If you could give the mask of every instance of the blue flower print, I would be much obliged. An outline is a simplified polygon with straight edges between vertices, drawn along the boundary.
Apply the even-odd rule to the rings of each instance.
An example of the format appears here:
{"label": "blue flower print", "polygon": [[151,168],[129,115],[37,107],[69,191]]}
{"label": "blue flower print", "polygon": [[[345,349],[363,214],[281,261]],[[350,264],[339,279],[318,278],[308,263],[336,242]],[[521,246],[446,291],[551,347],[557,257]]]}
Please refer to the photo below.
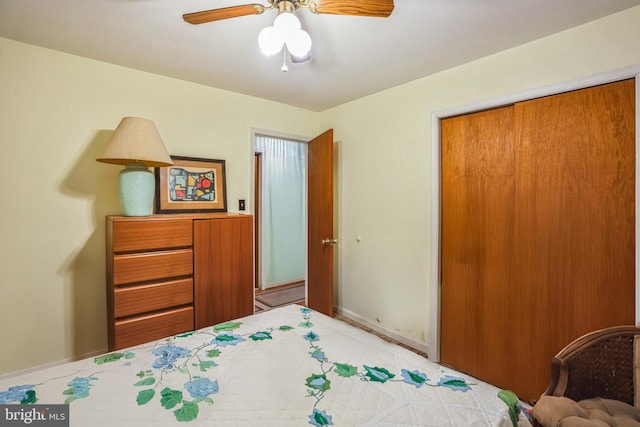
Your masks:
{"label": "blue flower print", "polygon": [[306,379],[306,386],[312,389],[317,390],[321,392],[325,392],[331,388],[331,381],[327,379],[326,374],[313,374]]}
{"label": "blue flower print", "polygon": [[317,349],[312,352],[310,352],[311,356],[317,360],[320,361],[328,361],[328,360],[324,352],[320,349]]}
{"label": "blue flower print", "polygon": [[320,411],[314,407],[312,414],[308,416],[310,420],[309,423],[317,427],[325,426],[329,425],[333,425],[332,416],[328,415],[325,411]]}
{"label": "blue flower print", "polygon": [[185,348],[176,346],[169,344],[169,345],[156,348],[151,353],[159,357],[154,362],[152,366],[155,368],[161,369],[170,370],[174,368],[174,364],[177,360],[179,358],[185,357],[189,355],[189,350]]}
{"label": "blue flower print", "polygon": [[314,342],[319,340],[320,339],[319,335],[318,335],[312,331],[303,336],[304,339],[310,342]]}
{"label": "blue flower print", "polygon": [[255,341],[269,340],[273,339],[273,338],[270,332],[262,331],[256,333],[252,335],[250,335],[250,338]]}
{"label": "blue flower print", "polygon": [[459,377],[455,377],[447,375],[441,379],[438,383],[439,386],[447,387],[454,391],[460,391],[465,392],[471,389],[464,379]]}
{"label": "blue flower print", "polygon": [[89,397],[89,389],[93,385],[89,382],[97,379],[93,377],[77,377],[68,383],[69,388],[62,393],[68,396],[64,403],[70,403],[78,399],[85,398]]}
{"label": "blue flower print", "polygon": [[395,374],[393,374],[384,368],[376,367],[370,367],[366,365],[363,365],[367,373],[364,375],[371,381],[383,383],[395,377]]}
{"label": "blue flower print", "polygon": [[403,378],[403,382],[413,385],[417,388],[421,387],[425,383],[430,379],[425,374],[416,370],[412,371],[408,371],[407,369],[402,369],[401,372]]}
{"label": "blue flower print", "polygon": [[11,386],[8,390],[0,392],[0,404],[6,404],[14,402],[20,402],[26,398],[28,392],[33,390],[34,385],[21,385],[17,386]]}
{"label": "blue flower print", "polygon": [[218,380],[212,381],[207,378],[197,378],[185,384],[185,387],[191,396],[195,399],[202,399],[207,397],[208,395],[216,393],[219,391]]}
{"label": "blue flower print", "polygon": [[90,380],[94,380],[96,378],[86,377],[77,377],[67,384],[76,390],[78,394],[87,395],[90,387],[91,387]]}
{"label": "blue flower print", "polygon": [[239,335],[228,332],[226,333],[217,334],[216,338],[211,341],[211,344],[216,344],[222,347],[229,345],[234,346],[241,342],[246,340]]}

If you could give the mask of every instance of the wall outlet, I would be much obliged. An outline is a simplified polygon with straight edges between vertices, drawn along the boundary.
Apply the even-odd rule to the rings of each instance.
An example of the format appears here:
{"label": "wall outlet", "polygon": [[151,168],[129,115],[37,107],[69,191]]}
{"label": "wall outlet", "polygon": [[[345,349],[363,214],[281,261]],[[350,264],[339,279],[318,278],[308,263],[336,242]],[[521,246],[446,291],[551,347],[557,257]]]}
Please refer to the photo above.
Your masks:
{"label": "wall outlet", "polygon": [[246,209],[245,205],[245,201],[244,199],[240,199],[239,202],[239,209],[240,211],[244,211]]}

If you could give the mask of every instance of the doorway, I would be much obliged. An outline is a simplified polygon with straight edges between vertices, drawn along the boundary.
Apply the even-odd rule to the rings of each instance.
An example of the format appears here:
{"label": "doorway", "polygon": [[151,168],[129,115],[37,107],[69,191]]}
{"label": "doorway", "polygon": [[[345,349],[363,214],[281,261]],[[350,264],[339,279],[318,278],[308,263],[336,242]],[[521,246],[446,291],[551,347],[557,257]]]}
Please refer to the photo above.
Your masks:
{"label": "doorway", "polygon": [[[334,235],[334,205],[333,201],[334,171],[334,150],[333,129],[329,129],[314,138],[307,140],[300,138],[279,135],[280,138],[293,140],[303,144],[306,155],[304,187],[304,209],[305,247],[303,252],[305,261],[305,305],[310,308],[333,318],[334,306],[334,247],[338,242]],[[258,255],[256,264],[264,271],[264,261],[262,251],[264,247],[262,236],[264,235],[263,207],[261,202],[264,198],[264,186],[254,184],[254,211],[256,215],[255,222],[260,234],[255,236]],[[263,152],[254,160],[261,163],[255,170],[262,176],[264,167]],[[253,143],[257,135],[274,135],[258,131],[253,131]],[[256,280],[261,280],[262,274],[256,271]]]}
{"label": "doorway", "polygon": [[260,311],[294,303],[305,303],[307,291],[306,286],[306,173],[307,149],[306,142],[292,137],[254,133],[254,204],[256,253],[255,274],[255,310]]}

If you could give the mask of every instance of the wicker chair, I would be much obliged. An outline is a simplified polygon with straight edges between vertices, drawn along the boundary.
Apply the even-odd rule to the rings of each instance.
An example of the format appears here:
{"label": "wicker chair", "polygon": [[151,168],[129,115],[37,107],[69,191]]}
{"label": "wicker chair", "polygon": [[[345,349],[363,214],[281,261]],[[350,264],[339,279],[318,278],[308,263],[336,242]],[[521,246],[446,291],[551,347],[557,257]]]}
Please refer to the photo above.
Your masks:
{"label": "wicker chair", "polygon": [[[603,329],[589,333],[575,340],[553,357],[551,364],[551,378],[549,386],[532,410],[534,426],[550,427],[555,426],[589,425],[588,420],[598,419],[599,425],[636,425],[640,425],[640,406],[635,392],[636,376],[640,370],[637,363],[640,358],[640,327],[630,326],[618,326]],[[567,416],[582,419],[571,421]],[[624,420],[615,417],[624,416]]]}

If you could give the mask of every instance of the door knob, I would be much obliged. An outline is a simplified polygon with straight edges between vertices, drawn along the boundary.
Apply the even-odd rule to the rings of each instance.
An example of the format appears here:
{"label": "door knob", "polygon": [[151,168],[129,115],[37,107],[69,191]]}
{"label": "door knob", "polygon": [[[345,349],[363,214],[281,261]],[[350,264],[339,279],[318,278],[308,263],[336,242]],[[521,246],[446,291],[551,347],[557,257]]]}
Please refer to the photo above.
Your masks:
{"label": "door knob", "polygon": [[338,243],[337,239],[334,239],[326,238],[321,240],[321,243],[326,246],[331,245],[335,245]]}

